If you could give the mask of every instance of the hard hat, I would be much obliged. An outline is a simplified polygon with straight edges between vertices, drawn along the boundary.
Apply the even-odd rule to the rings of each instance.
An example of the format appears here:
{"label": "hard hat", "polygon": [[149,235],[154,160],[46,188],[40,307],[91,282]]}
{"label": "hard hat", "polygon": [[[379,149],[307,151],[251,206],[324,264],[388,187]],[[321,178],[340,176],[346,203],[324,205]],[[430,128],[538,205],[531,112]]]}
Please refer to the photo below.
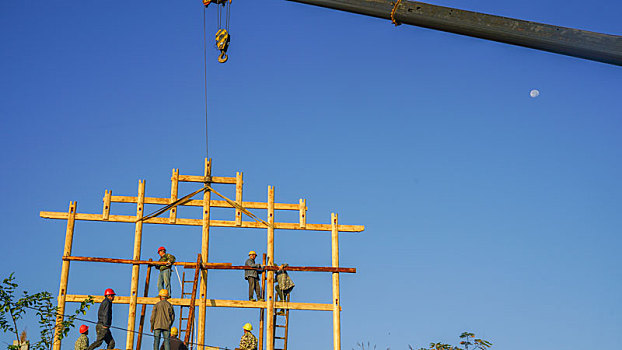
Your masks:
{"label": "hard hat", "polygon": [[178,329],[175,327],[171,327],[170,334],[172,336],[177,336],[178,334]]}
{"label": "hard hat", "polygon": [[243,329],[249,331],[251,331],[253,328],[251,324],[250,323],[246,323],[245,325],[244,323]]}
{"label": "hard hat", "polygon": [[107,290],[106,288],[104,295],[106,296],[111,295],[115,296],[113,295],[117,295],[116,294],[113,289],[109,288]]}
{"label": "hard hat", "polygon": [[166,248],[162,246],[158,248],[158,253],[161,251],[166,251]]}
{"label": "hard hat", "polygon": [[257,255],[255,251],[250,251],[248,255]]}
{"label": "hard hat", "polygon": [[79,329],[79,332],[82,333],[86,333],[88,331],[89,327],[85,325],[81,325]]}
{"label": "hard hat", "polygon": [[168,290],[166,289],[161,289],[158,294],[161,297],[168,297],[169,295]]}

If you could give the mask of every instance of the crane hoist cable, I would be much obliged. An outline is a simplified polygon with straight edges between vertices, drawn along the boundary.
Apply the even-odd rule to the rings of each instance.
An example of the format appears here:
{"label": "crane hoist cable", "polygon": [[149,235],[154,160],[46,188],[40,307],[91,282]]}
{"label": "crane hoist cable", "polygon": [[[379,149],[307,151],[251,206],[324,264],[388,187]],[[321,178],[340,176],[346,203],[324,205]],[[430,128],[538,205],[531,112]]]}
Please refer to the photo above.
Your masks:
{"label": "crane hoist cable", "polygon": [[[227,51],[230,41],[229,26],[232,0],[202,0],[206,8],[212,3],[217,4],[217,19],[218,29],[215,35],[216,46],[220,53],[217,61],[224,64],[228,59]],[[224,18],[224,27],[223,24],[223,16]]]}

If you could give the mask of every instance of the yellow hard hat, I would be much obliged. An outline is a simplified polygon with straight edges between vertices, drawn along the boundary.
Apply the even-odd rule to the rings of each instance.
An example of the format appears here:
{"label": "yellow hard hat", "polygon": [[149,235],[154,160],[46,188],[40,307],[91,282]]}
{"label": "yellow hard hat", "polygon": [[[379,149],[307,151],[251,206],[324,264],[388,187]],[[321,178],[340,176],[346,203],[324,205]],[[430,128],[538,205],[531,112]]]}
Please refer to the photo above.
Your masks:
{"label": "yellow hard hat", "polygon": [[250,323],[246,323],[245,325],[244,323],[243,329],[249,331],[251,331],[253,328],[251,324]]}
{"label": "yellow hard hat", "polygon": [[168,290],[166,289],[161,289],[158,294],[161,297],[168,297],[169,295]]}
{"label": "yellow hard hat", "polygon": [[250,251],[248,255],[257,255],[255,251]]}
{"label": "yellow hard hat", "polygon": [[177,336],[178,334],[178,329],[175,327],[171,327],[170,334],[172,336]]}

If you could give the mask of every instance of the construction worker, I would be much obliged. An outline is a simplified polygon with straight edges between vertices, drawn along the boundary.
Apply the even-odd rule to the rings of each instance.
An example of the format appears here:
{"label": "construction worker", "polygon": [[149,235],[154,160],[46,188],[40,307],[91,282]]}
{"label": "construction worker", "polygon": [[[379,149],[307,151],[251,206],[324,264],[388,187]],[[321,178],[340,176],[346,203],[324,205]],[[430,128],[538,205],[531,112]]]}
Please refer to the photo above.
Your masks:
{"label": "construction worker", "polygon": [[162,288],[159,292],[160,301],[154,305],[150,319],[151,329],[154,335],[154,341],[153,350],[159,350],[160,346],[160,338],[163,337],[163,345],[165,350],[170,350],[170,330],[175,318],[175,314],[172,305],[166,300],[169,296],[168,290]]}
{"label": "construction worker", "polygon": [[109,288],[105,290],[103,302],[102,300],[98,312],[98,322],[96,326],[96,332],[97,336],[96,341],[89,346],[86,350],[93,350],[101,345],[105,341],[107,345],[107,349],[115,349],[115,342],[110,331],[110,328],[112,320],[112,303],[114,300],[116,295],[113,289]]}
{"label": "construction worker", "polygon": [[166,289],[170,297],[171,293],[170,281],[171,273],[171,267],[175,260],[175,256],[170,254],[166,253],[166,248],[162,246],[158,248],[158,254],[160,257],[159,262],[166,262],[166,265],[158,265],[155,267],[161,271],[158,278],[157,285],[158,290],[162,289]]}
{"label": "construction worker", "polygon": [[[170,333],[170,350],[188,350],[187,346],[177,337],[178,335],[178,330],[176,327],[172,327]],[[164,350],[164,344],[162,344],[160,348],[160,350]]]}
{"label": "construction worker", "polygon": [[[275,284],[275,290],[277,293],[275,300],[278,301],[279,299],[282,301],[286,301],[287,297],[294,287],[295,285],[292,280],[284,269],[284,267],[290,266],[286,263],[285,264],[281,264],[276,272],[276,280],[277,284]],[[281,310],[278,314],[284,314],[285,310]]]}
{"label": "construction worker", "polygon": [[243,327],[244,331],[244,333],[242,337],[241,338],[239,348],[241,350],[256,350],[257,348],[257,343],[258,345],[257,339],[251,332],[253,328],[251,324],[250,323],[246,323]]}
{"label": "construction worker", "polygon": [[245,271],[244,278],[248,281],[249,287],[249,301],[256,301],[253,297],[253,290],[254,290],[258,300],[263,301],[260,284],[259,283],[259,276],[262,271],[262,265],[255,263],[255,259],[257,255],[255,251],[249,251],[249,259],[246,259],[245,266],[249,266],[255,269],[246,269]]}
{"label": "construction worker", "polygon": [[89,327],[85,325],[81,325],[79,329],[79,331],[81,334],[77,340],[76,339],[75,346],[74,345],[75,350],[85,350],[89,347],[88,330]]}

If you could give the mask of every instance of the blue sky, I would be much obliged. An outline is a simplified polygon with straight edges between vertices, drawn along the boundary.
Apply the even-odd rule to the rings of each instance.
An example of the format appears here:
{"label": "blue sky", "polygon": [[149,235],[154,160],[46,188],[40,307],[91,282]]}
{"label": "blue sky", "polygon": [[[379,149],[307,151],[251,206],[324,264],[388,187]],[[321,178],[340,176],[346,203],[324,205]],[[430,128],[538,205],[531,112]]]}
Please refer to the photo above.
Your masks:
{"label": "blue sky", "polygon": [[[275,185],[278,203],[307,198],[309,223],[329,223],[331,212],[339,212],[341,223],[366,225],[364,233],[341,235],[341,265],[358,269],[357,275],[342,275],[342,347],[349,350],[362,341],[393,349],[424,346],[433,341],[456,343],[459,333],[468,329],[504,350],[599,347],[616,349],[622,340],[621,199],[622,71],[619,67],[415,27],[395,27],[387,21],[282,1],[239,1],[232,4],[230,62],[218,65],[212,42],[215,31],[215,9],[208,11],[209,156],[214,159],[213,175],[228,176],[244,171],[246,200],[266,201],[268,185]],[[171,168],[179,168],[182,174],[201,174],[205,153],[202,9],[200,1],[165,1],[133,2],[111,1],[5,1],[0,4],[0,118],[2,224],[5,251],[4,276],[13,271],[27,290],[57,292],[66,222],[39,219],[39,211],[66,211],[70,201],[78,201],[78,212],[100,213],[105,188],[118,195],[136,195],[138,179],[147,179],[147,196],[169,196]],[[620,1],[532,0],[508,2],[480,1],[433,1],[441,5],[618,35],[622,34]],[[74,255],[132,258],[133,224],[77,223]],[[326,233],[276,231],[276,259],[295,265],[330,266],[330,237]],[[110,286],[121,295],[129,294],[131,267],[77,263],[70,268],[70,294],[100,294]],[[200,228],[146,226],[144,231],[143,258],[156,257],[155,248],[164,244],[179,260],[193,261],[200,248]],[[265,230],[212,229],[210,261],[242,263],[249,249],[265,252]],[[331,313],[299,310],[291,315],[290,347],[297,349],[331,348]],[[207,344],[234,348],[245,322],[257,323],[257,311],[232,309],[207,310]],[[291,298],[303,302],[330,302],[330,275],[292,272],[296,287]],[[246,285],[239,271],[210,272],[209,296],[218,299],[245,299]],[[113,324],[126,327],[127,307],[116,305]],[[135,206],[115,205],[112,212],[134,214]],[[125,332],[113,331],[118,344],[125,344]],[[188,209],[179,214],[197,218],[199,213]],[[194,186],[181,186],[180,193],[193,192]],[[530,90],[538,89],[541,96],[530,98]],[[36,333],[36,323],[29,323],[29,334]],[[96,307],[87,317],[96,321]],[[5,333],[0,342],[12,341]]]}

